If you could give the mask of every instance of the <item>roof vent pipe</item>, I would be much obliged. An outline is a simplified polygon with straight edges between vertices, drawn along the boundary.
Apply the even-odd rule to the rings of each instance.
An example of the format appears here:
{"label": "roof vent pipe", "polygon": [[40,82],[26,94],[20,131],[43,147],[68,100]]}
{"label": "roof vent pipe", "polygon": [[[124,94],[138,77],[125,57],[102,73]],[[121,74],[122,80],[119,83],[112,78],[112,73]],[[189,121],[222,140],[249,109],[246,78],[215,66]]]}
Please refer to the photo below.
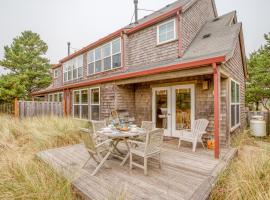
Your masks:
{"label": "roof vent pipe", "polygon": [[138,0],[134,0],[134,9],[135,19],[135,23],[138,23]]}
{"label": "roof vent pipe", "polygon": [[70,47],[71,43],[69,42],[67,42],[68,50],[68,57],[70,54]]}

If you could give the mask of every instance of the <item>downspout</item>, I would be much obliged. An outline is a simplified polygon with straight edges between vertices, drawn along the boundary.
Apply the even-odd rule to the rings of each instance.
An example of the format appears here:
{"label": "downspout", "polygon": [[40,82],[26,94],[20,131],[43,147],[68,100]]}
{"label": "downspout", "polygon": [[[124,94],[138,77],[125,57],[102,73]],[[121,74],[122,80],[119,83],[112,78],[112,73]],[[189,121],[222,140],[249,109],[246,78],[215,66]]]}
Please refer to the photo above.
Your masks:
{"label": "downspout", "polygon": [[220,76],[217,64],[216,63],[212,63],[213,70],[214,88],[214,138],[215,142],[214,155],[216,159],[219,159],[220,154],[219,143],[219,102],[219,82]]}

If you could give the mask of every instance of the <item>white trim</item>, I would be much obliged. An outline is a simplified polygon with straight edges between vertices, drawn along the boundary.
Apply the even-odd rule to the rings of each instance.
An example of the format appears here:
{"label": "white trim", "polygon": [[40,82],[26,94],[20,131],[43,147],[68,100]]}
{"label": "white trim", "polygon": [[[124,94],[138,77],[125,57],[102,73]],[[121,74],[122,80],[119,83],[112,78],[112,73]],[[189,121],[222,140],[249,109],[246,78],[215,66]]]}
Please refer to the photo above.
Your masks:
{"label": "white trim", "polygon": [[[165,44],[173,41],[177,39],[176,23],[176,19],[174,18],[169,20],[168,20],[157,25],[157,30],[156,34],[157,33],[156,37],[157,45]],[[159,32],[160,26],[164,25],[173,21],[174,23],[174,37],[172,39],[161,42],[159,40]]]}
{"label": "white trim", "polygon": [[[238,128],[241,124],[241,106],[240,89],[240,84],[239,82],[234,80],[235,79],[230,78],[229,81],[229,103],[230,101],[229,105],[230,105],[229,109],[229,113],[230,119],[229,117],[230,130],[231,132]],[[232,103],[231,100],[232,96],[231,92],[231,88],[232,82],[233,82],[239,86],[239,102],[236,102]],[[232,105],[236,105],[235,106],[239,105],[239,123],[238,123],[233,126],[232,125],[231,121],[232,119],[232,113],[231,111]],[[234,112],[235,118],[235,119],[237,118],[237,114],[235,113]]]}

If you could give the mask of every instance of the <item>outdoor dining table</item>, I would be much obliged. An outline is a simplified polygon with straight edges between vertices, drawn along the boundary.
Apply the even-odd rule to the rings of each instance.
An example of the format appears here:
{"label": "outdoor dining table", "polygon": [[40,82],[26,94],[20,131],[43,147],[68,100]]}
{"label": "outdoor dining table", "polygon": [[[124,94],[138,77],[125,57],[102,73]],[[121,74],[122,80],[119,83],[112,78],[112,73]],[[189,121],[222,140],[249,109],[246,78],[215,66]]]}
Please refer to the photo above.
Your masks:
{"label": "outdoor dining table", "polygon": [[[120,165],[123,166],[129,157],[129,153],[130,149],[128,142],[128,140],[145,134],[146,133],[143,129],[139,128],[137,128],[137,131],[132,131],[128,130],[128,131],[115,130],[107,131],[103,129],[97,131],[97,133],[109,138],[109,139],[113,140],[112,141],[111,145],[113,146],[113,150],[119,153],[121,155],[116,155],[118,158],[122,159],[122,161]],[[118,146],[119,142],[124,142],[127,148],[127,153],[125,157],[119,156],[125,154],[119,150]]]}

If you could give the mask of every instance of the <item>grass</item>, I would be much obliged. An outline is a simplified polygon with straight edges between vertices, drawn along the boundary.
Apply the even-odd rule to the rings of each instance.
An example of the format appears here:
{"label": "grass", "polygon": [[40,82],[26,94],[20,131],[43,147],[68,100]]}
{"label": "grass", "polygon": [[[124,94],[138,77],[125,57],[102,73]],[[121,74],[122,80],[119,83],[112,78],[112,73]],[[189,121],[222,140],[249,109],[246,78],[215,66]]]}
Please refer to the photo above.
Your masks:
{"label": "grass", "polygon": [[44,200],[55,199],[64,200],[75,199],[69,182],[56,174],[54,170],[42,162],[36,159],[35,154],[36,153],[43,150],[56,147],[79,143],[81,139],[78,128],[84,126],[81,121],[78,121],[67,118],[45,117],[19,120],[11,117],[10,116],[0,115],[0,199],[40,199]]}
{"label": "grass", "polygon": [[269,138],[259,139],[250,136],[248,132],[246,132],[233,137],[233,145],[239,149],[239,153],[238,157],[234,159],[229,168],[222,173],[216,186],[212,192],[210,199],[213,200],[253,200],[263,200],[270,199],[270,149]]}

